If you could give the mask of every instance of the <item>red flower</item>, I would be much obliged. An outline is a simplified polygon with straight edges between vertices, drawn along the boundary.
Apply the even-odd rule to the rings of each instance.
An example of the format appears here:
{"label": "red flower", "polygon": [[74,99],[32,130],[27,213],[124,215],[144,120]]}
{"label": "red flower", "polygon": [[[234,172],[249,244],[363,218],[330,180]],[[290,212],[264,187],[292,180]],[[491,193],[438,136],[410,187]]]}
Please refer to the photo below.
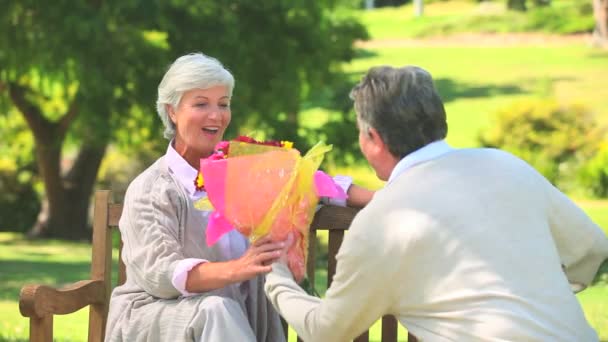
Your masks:
{"label": "red flower", "polygon": [[232,140],[236,141],[250,143],[259,144],[259,142],[252,138],[247,136],[239,136]]}

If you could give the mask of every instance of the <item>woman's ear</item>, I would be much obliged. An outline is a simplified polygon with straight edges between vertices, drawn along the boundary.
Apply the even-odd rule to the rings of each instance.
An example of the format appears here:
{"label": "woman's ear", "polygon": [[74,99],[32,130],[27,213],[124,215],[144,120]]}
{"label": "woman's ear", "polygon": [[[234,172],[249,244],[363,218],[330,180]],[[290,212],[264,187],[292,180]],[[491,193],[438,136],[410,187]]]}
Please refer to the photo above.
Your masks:
{"label": "woman's ear", "polygon": [[165,104],[167,113],[168,113],[171,120],[175,125],[176,123],[176,115],[172,105],[168,104]]}

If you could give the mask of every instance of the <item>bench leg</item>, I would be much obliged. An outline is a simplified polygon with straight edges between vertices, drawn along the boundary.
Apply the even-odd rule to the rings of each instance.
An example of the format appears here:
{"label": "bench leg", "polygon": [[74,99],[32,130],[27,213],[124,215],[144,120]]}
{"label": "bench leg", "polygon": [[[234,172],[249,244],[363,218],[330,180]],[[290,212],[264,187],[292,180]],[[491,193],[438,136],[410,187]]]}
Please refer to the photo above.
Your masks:
{"label": "bench leg", "polygon": [[52,342],[53,330],[53,315],[49,315],[41,318],[30,318],[30,342]]}

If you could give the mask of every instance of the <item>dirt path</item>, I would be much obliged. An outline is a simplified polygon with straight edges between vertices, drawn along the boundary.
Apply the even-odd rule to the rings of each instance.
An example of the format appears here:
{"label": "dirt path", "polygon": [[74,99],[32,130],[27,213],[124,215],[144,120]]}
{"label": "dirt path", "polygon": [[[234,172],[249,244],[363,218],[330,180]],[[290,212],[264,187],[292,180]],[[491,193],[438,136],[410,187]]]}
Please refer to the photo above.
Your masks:
{"label": "dirt path", "polygon": [[591,34],[554,35],[535,33],[514,33],[500,34],[457,34],[449,36],[422,38],[424,39],[413,39],[409,38],[401,39],[381,39],[366,41],[360,41],[356,45],[362,48],[374,48],[436,46],[450,46],[491,47],[520,46],[543,46],[588,45],[591,41]]}

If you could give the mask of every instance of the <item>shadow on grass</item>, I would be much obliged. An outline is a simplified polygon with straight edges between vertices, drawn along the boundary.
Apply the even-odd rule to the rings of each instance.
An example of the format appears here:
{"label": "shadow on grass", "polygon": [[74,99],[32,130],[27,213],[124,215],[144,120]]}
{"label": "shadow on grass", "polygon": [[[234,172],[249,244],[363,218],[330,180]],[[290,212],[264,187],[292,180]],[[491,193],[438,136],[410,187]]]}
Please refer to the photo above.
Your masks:
{"label": "shadow on grass", "polygon": [[[465,98],[480,98],[504,95],[516,95],[529,93],[531,92],[522,85],[528,85],[531,83],[522,82],[519,84],[486,84],[461,82],[450,78],[438,78],[433,81],[444,103]],[[348,85],[351,87],[369,70],[365,70],[363,74],[359,72],[346,72],[352,83]],[[540,80],[531,80],[532,84],[536,84],[542,81]],[[552,83],[562,79],[550,79],[548,82]],[[542,80],[543,84],[548,80]],[[427,70],[432,73],[433,70]]]}
{"label": "shadow on grass", "polygon": [[29,340],[25,338],[15,337],[15,338],[3,336],[2,335],[1,331],[0,334],[0,342],[25,342],[29,341]]}
{"label": "shadow on grass", "polygon": [[378,56],[378,53],[368,49],[361,48],[357,48],[354,52],[354,59],[363,59],[370,58]]}
{"label": "shadow on grass", "polygon": [[444,102],[448,102],[463,98],[479,98],[496,96],[501,95],[513,95],[526,93],[522,86],[513,84],[508,85],[476,84],[471,84],[460,82],[447,78],[440,78],[435,80],[435,85]]}
{"label": "shadow on grass", "polygon": [[80,280],[87,279],[90,277],[90,262],[63,263],[36,261],[24,261],[9,259],[0,260],[0,274],[2,275],[0,283],[0,300],[17,300],[21,287],[27,284],[40,284],[42,281],[46,285],[58,287]]}

